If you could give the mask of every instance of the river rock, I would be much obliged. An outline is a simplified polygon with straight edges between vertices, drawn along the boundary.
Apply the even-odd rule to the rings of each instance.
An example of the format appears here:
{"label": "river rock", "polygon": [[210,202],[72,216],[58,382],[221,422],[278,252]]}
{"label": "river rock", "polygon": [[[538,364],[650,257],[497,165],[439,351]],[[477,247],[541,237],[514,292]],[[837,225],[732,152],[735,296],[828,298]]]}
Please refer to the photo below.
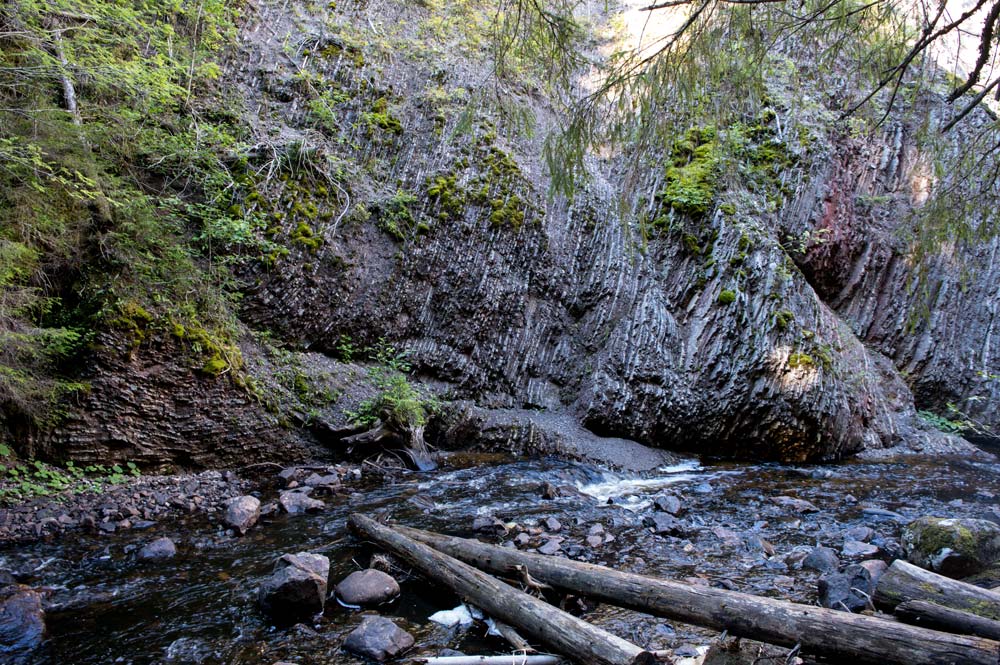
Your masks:
{"label": "river rock", "polygon": [[538,548],[539,553],[547,555],[554,555],[562,549],[562,538],[556,537],[548,540],[548,541]]}
{"label": "river rock", "polygon": [[949,577],[960,578],[982,572],[1000,559],[1000,526],[987,520],[971,519],[950,519],[926,516],[909,523],[903,530],[902,543],[908,562]]}
{"label": "river rock", "polygon": [[242,535],[258,521],[261,513],[261,502],[255,497],[247,495],[231,499],[226,505],[223,521],[226,525],[235,530]]}
{"label": "river rock", "polygon": [[826,573],[835,571],[839,568],[840,564],[839,558],[834,550],[828,547],[818,546],[808,553],[802,561],[802,568],[817,571],[821,573]]}
{"label": "river rock", "polygon": [[824,607],[855,612],[863,611],[867,606],[874,589],[871,575],[868,569],[858,564],[849,565],[841,572],[833,572],[823,575],[818,582],[819,602]]}
{"label": "river rock", "polygon": [[864,526],[863,525],[847,529],[843,534],[844,540],[847,541],[851,540],[868,543],[874,536],[875,532],[870,527]]}
{"label": "river rock", "polygon": [[148,543],[138,551],[137,558],[142,561],[155,561],[171,559],[176,555],[176,546],[170,538],[162,537]]}
{"label": "river rock", "polygon": [[548,532],[553,533],[559,532],[562,528],[561,522],[557,519],[553,517],[547,517],[543,522],[545,527]]}
{"label": "river rock", "polygon": [[493,515],[482,515],[474,518],[472,526],[473,531],[490,533],[496,535],[506,535],[508,529],[502,520]]}
{"label": "river rock", "polygon": [[262,610],[278,623],[292,623],[300,619],[312,616],[322,611],[325,604],[330,563],[326,556],[305,552],[301,552],[296,554],[284,554],[276,561],[272,575],[262,583],[259,592],[259,603]]}
{"label": "river rock", "polygon": [[372,568],[360,571],[355,571],[349,575],[336,586],[336,594],[345,604],[357,606],[365,606],[376,605],[387,602],[397,597],[400,592],[399,585],[393,577],[384,572]]}
{"label": "river rock", "polygon": [[296,467],[289,467],[280,471],[277,475],[283,486],[287,488],[301,476],[302,470]]}
{"label": "river rock", "polygon": [[873,556],[879,552],[879,547],[873,544],[861,542],[862,541],[847,540],[844,544],[841,550],[841,554],[846,558],[850,559],[854,559]]}
{"label": "river rock", "polygon": [[778,496],[776,497],[771,497],[771,501],[777,505],[788,508],[799,513],[810,513],[819,512],[819,508],[809,501],[789,496]]}
{"label": "river rock", "polygon": [[30,588],[17,584],[0,587],[0,648],[0,652],[30,649],[36,647],[41,643],[44,633],[44,614],[41,595]]}
{"label": "river rock", "polygon": [[341,480],[338,474],[330,474],[322,475],[314,473],[305,478],[303,482],[306,486],[314,488],[318,492],[322,494],[331,495],[341,488]]}
{"label": "river rock", "polygon": [[414,643],[414,638],[407,632],[398,627],[392,620],[379,616],[366,616],[358,627],[348,635],[343,645],[346,650],[362,657],[381,662],[398,655],[411,647]]}
{"label": "river rock", "polygon": [[326,506],[323,501],[309,497],[305,492],[287,491],[281,493],[279,497],[279,504],[284,511],[290,514],[297,514],[322,510]]}
{"label": "river rock", "polygon": [[664,513],[654,513],[643,518],[643,525],[652,529],[653,533],[660,535],[681,535],[685,529],[683,523],[674,516]]}
{"label": "river rock", "polygon": [[860,562],[859,565],[866,569],[869,573],[871,577],[871,584],[873,589],[878,583],[879,579],[883,573],[887,570],[888,566],[883,560],[867,560]]}
{"label": "river rock", "polygon": [[660,494],[653,499],[654,507],[658,510],[676,516],[680,514],[682,507],[680,500],[676,495],[670,494]]}

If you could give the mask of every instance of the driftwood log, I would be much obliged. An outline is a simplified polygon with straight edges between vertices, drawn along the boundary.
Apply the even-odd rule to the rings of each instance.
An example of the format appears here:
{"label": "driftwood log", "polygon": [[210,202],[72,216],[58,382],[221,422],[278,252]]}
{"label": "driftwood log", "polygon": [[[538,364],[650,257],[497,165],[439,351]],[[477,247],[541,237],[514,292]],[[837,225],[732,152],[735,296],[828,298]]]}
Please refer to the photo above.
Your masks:
{"label": "driftwood log", "polygon": [[410,528],[398,527],[399,532],[465,562],[498,575],[519,577],[519,566],[527,569],[534,578],[559,588],[616,605],[769,643],[789,647],[800,645],[803,652],[841,662],[911,665],[939,665],[947,663],[986,664],[996,665],[1000,660],[1000,643],[977,637],[957,635],[914,627],[884,618],[853,614],[713,588],[703,587],[616,571],[601,566],[512,550],[465,539],[445,536]]}
{"label": "driftwood log", "polygon": [[897,559],[880,577],[873,596],[873,600],[877,608],[893,612],[896,606],[906,601],[920,600],[978,615],[989,619],[1000,620],[1000,595],[996,592],[945,577]]}
{"label": "driftwood log", "polygon": [[409,562],[425,575],[443,584],[493,617],[514,626],[558,652],[590,665],[653,665],[658,662],[652,654],[610,633],[577,618],[545,602],[518,590],[475,568],[439,552],[365,516],[354,514],[349,519],[350,526],[359,534]]}
{"label": "driftwood log", "polygon": [[406,662],[415,664],[428,665],[562,665],[565,661],[560,657],[545,655],[529,655],[514,654],[502,656],[455,656],[433,657],[416,657]]}
{"label": "driftwood log", "polygon": [[895,608],[894,615],[900,620],[906,623],[936,630],[968,635],[974,635],[1000,641],[1000,621],[993,620],[960,610],[941,606],[927,601],[915,600],[902,603]]}

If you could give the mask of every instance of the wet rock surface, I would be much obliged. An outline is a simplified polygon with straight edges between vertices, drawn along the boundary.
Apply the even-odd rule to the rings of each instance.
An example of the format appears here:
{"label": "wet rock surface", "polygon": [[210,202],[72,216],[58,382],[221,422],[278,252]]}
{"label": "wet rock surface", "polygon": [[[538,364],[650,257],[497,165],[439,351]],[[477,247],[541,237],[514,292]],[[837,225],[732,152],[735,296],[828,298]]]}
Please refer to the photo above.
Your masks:
{"label": "wet rock surface", "polygon": [[241,534],[245,534],[247,530],[257,523],[260,516],[261,508],[261,503],[256,497],[250,496],[243,496],[230,500],[226,505],[225,512],[223,519],[224,523]]}
{"label": "wet rock surface", "polygon": [[311,498],[307,492],[292,490],[286,492],[282,492],[278,500],[279,505],[286,513],[293,514],[298,514],[308,512],[314,512],[323,509],[325,505],[323,501]]}
{"label": "wet rock surface", "polygon": [[326,600],[330,563],[327,557],[307,552],[302,552],[295,554],[284,554],[275,562],[273,574],[262,582],[259,592],[259,603],[263,611],[277,623],[287,625],[312,616],[322,611]]}
{"label": "wet rock surface", "polygon": [[344,643],[344,648],[349,651],[360,656],[381,662],[399,655],[411,647],[415,643],[412,635],[400,628],[390,619],[379,616],[368,616],[363,619],[361,625],[350,633]]}
{"label": "wet rock surface", "polygon": [[52,498],[42,497],[14,507],[0,509],[0,542],[25,542],[47,538],[57,539],[65,532],[84,531],[103,534],[148,529],[161,520],[196,514],[217,515],[227,500],[245,493],[248,481],[231,472],[208,471],[196,474],[167,476],[143,476],[127,479],[122,485],[112,485],[100,491]]}
{"label": "wet rock surface", "polygon": [[42,597],[37,591],[18,584],[0,585],[0,656],[6,652],[25,652],[37,647],[43,638],[45,629],[45,615],[42,604]]}
{"label": "wet rock surface", "polygon": [[387,602],[397,597],[400,591],[399,585],[393,577],[381,571],[372,569],[354,572],[337,584],[336,593],[340,600],[349,605],[362,606],[376,605]]}
{"label": "wet rock surface", "polygon": [[140,549],[137,555],[138,559],[144,561],[159,561],[171,559],[176,555],[177,551],[176,546],[170,538],[165,537],[161,537],[147,544]]}

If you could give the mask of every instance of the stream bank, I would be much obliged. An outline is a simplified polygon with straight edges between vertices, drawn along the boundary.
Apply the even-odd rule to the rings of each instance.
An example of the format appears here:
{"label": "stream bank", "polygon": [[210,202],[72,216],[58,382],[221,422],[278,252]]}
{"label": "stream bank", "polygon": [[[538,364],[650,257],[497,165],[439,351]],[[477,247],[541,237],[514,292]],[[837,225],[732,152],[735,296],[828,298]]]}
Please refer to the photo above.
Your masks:
{"label": "stream bank", "polygon": [[[328,601],[324,613],[308,623],[280,629],[271,626],[257,606],[257,589],[279,555],[305,550],[331,558],[330,588],[353,571],[367,567],[372,553],[347,532],[346,519],[351,512],[388,516],[401,524],[607,565],[615,568],[809,603],[816,602],[818,573],[801,565],[816,544],[831,548],[843,564],[872,558],[889,561],[901,554],[899,537],[903,524],[925,514],[1000,520],[994,505],[1000,492],[1000,467],[995,458],[907,458],[849,462],[836,466],[749,465],[689,459],[647,472],[616,472],[594,464],[550,458],[521,459],[498,455],[450,454],[437,473],[423,474],[396,470],[387,476],[362,466],[360,478],[348,468],[341,488],[323,496],[321,511],[292,515],[265,510],[260,522],[240,538],[220,523],[223,495],[251,491],[267,506],[278,498],[286,482],[274,467],[252,480],[233,478],[208,511],[166,513],[149,528],[88,532],[0,548],[0,568],[43,595],[46,612],[45,640],[35,650],[4,654],[14,662],[242,663],[266,665],[276,662],[361,663],[341,650],[342,642],[366,614]],[[397,601],[377,609],[416,637],[413,653],[436,654],[447,647],[480,654],[506,651],[506,644],[486,635],[482,622],[451,630],[428,621],[430,614],[457,606],[458,599],[404,570],[393,570],[403,589]],[[717,637],[710,632],[612,607],[570,602],[588,620],[645,648],[690,650]],[[177,555],[163,561],[139,561],[138,550],[162,536],[176,543]],[[675,524],[658,535],[658,502],[676,512]]]}

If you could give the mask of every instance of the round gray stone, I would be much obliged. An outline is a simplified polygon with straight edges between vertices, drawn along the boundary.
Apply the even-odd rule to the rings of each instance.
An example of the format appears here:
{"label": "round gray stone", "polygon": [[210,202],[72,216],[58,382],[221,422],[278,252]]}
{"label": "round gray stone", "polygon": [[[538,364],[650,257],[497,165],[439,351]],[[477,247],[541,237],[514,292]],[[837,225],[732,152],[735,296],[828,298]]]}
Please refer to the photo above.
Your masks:
{"label": "round gray stone", "polygon": [[399,585],[393,577],[381,571],[372,569],[353,572],[337,585],[336,590],[337,595],[345,604],[359,606],[367,606],[376,605],[387,602],[397,597],[400,592]]}

